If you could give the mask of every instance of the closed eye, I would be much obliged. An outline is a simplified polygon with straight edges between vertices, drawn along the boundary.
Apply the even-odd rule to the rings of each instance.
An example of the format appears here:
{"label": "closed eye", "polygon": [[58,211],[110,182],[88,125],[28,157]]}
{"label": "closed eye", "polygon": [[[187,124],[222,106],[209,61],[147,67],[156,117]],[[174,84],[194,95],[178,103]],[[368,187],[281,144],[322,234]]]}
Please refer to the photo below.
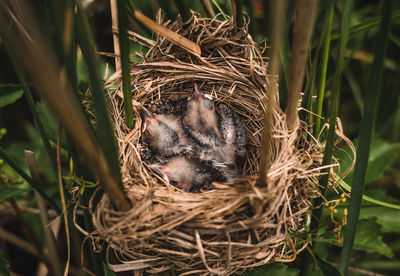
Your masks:
{"label": "closed eye", "polygon": [[212,101],[211,101],[207,99],[203,99],[203,106],[208,109],[211,110],[213,109],[213,106]]}

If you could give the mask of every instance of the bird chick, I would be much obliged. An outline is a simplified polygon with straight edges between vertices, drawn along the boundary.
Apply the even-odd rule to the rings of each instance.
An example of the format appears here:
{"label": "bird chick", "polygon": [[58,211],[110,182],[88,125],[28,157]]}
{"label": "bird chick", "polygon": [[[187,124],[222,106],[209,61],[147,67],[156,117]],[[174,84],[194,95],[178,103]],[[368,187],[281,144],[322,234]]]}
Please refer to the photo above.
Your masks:
{"label": "bird chick", "polygon": [[218,181],[223,182],[227,179],[217,170],[208,164],[195,159],[181,156],[177,156],[170,159],[167,164],[163,165],[157,164],[149,165],[150,168],[167,182],[187,192],[199,192],[200,190],[209,189],[212,181]]}
{"label": "bird chick", "polygon": [[222,143],[223,139],[220,131],[218,128],[218,120],[216,115],[215,108],[212,98],[208,95],[205,95],[199,88],[195,83],[193,93],[188,99],[186,112],[184,116],[183,121],[184,126],[188,128],[192,135],[197,141],[198,143],[207,145],[208,144],[214,144],[213,140],[216,136]]}
{"label": "bird chick", "polygon": [[186,151],[190,151],[191,148],[188,140],[185,136],[180,119],[176,116],[172,114],[162,114],[158,115],[151,112],[142,106],[140,106],[140,112],[142,120],[142,126],[141,130],[142,136],[142,143],[150,147],[158,157],[164,158],[181,153]]}
{"label": "bird chick", "polygon": [[187,135],[193,142],[196,148],[197,155],[201,160],[214,161],[216,166],[223,164],[238,165],[237,161],[244,158],[246,151],[246,138],[242,124],[238,115],[227,107],[225,104],[221,104],[216,108],[212,100],[207,96],[203,94],[195,84],[193,95],[188,99],[187,110],[184,116],[183,123]]}
{"label": "bird chick", "polygon": [[246,153],[246,149],[247,141],[245,131],[242,122],[237,114],[230,109],[224,104],[220,104],[218,107],[219,118],[218,125],[221,130],[222,135],[225,142],[223,148],[223,152],[228,160],[229,160],[228,164],[235,164],[241,167],[243,166],[242,162],[244,161]]}

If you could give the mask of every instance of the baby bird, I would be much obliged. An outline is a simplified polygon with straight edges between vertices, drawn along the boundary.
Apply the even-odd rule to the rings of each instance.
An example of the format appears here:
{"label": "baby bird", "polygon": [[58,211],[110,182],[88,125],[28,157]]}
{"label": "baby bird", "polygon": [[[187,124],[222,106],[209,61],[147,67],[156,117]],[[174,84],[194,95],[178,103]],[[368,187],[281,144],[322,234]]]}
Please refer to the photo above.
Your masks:
{"label": "baby bird", "polygon": [[157,164],[149,165],[150,168],[167,182],[187,192],[198,192],[204,189],[209,189],[211,186],[211,182],[217,181],[222,182],[227,180],[220,172],[208,164],[195,159],[181,156],[177,156],[170,159],[167,164],[163,165]]}
{"label": "baby bird", "polygon": [[183,119],[183,124],[192,132],[192,136],[196,139],[198,143],[203,144],[212,144],[214,138],[218,138],[222,143],[223,139],[220,131],[218,128],[218,121],[215,110],[215,107],[211,96],[203,94],[200,90],[196,83],[194,89],[192,96],[188,98],[187,107],[186,112]]}
{"label": "baby bird", "polygon": [[180,118],[172,114],[162,114],[158,115],[151,112],[142,106],[139,106],[142,120],[142,126],[141,130],[142,136],[142,143],[149,146],[154,153],[160,158],[163,159],[186,151],[190,151],[191,149],[189,142],[184,133]]}
{"label": "baby bird", "polygon": [[242,168],[246,153],[246,147],[247,141],[245,131],[242,122],[237,114],[231,110],[224,104],[220,104],[218,107],[219,116],[220,120],[218,125],[221,130],[222,135],[225,142],[224,148],[224,152],[228,160],[234,162],[226,162],[229,164],[235,164]]}
{"label": "baby bird", "polygon": [[197,145],[196,150],[197,154],[200,159],[209,161],[213,160],[217,166],[223,164],[236,165],[238,157],[243,158],[246,152],[245,148],[246,144],[244,129],[239,117],[224,104],[220,104],[216,109],[212,100],[201,92],[195,83],[193,95],[188,99],[187,110],[184,116],[183,123],[188,137]]}

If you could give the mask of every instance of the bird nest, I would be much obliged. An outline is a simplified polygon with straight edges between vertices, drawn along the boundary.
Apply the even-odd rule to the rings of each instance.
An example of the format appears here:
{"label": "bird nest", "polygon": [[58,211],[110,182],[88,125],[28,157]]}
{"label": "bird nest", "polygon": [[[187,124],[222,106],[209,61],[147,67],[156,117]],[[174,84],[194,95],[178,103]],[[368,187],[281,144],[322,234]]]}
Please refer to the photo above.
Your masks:
{"label": "bird nest", "polygon": [[[187,193],[165,182],[150,169],[144,159],[145,147],[140,143],[141,121],[138,111],[134,108],[135,127],[130,129],[125,126],[121,84],[117,75],[107,81],[116,135],[120,154],[122,178],[126,194],[133,207],[128,212],[119,212],[114,209],[107,195],[103,195],[99,201],[91,200],[88,208],[92,215],[95,230],[91,233],[84,232],[94,241],[95,248],[106,243],[110,266],[115,271],[131,270],[155,273],[171,269],[183,274],[231,274],[274,261],[289,262],[308,245],[305,215],[310,211],[312,199],[320,196],[318,180],[324,147],[308,134],[309,126],[303,122],[292,132],[287,129],[286,117],[278,105],[266,106],[267,97],[278,103],[277,78],[267,74],[268,62],[245,28],[236,31],[231,21],[221,21],[202,18],[195,13],[186,24],[179,20],[165,23],[164,26],[198,44],[202,52],[201,57],[197,57],[159,35],[153,40],[145,39],[137,34],[132,34],[132,39],[150,48],[142,62],[131,65],[132,92],[134,106],[173,102],[176,107],[191,95],[194,83],[212,95],[217,105],[223,103],[240,116],[246,131],[248,143],[246,161],[241,172],[243,176],[232,183],[213,183],[213,189],[199,193]],[[263,123],[266,108],[272,109],[273,119],[270,160],[266,185],[258,185],[259,162],[261,151]]]}

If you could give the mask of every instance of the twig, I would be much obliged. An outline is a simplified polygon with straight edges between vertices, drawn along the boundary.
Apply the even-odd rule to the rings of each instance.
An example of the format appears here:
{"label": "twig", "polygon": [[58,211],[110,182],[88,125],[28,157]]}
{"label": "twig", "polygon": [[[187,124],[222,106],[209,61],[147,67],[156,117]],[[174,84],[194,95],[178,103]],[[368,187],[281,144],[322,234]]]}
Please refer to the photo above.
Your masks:
{"label": "twig", "polygon": [[237,30],[237,24],[236,9],[235,0],[230,0],[232,13],[232,18],[233,24],[235,27],[236,32]]}
{"label": "twig", "polygon": [[[121,71],[120,51],[120,48],[118,34],[114,32],[113,33],[114,52],[115,54],[115,65],[116,71]],[[111,13],[112,23],[112,30],[117,29],[118,25],[118,17],[117,0],[110,0]]]}
{"label": "twig", "polygon": [[54,272],[54,270],[48,258],[44,253],[38,241],[29,226],[22,214],[14,198],[10,198],[8,201],[10,202],[12,208],[16,214],[22,226],[22,227],[26,233],[28,238],[32,244],[41,260],[45,263],[49,270],[50,271]]}
{"label": "twig", "polygon": [[35,247],[30,243],[21,238],[13,233],[1,227],[0,228],[0,238],[12,244],[26,252],[38,258],[38,259],[42,259],[42,258]]}
{"label": "twig", "polygon": [[[348,271],[351,272],[357,273],[362,275],[373,276],[384,276],[384,274],[377,273],[372,271],[369,271],[367,270],[354,267],[348,267]],[[339,264],[334,264],[335,267],[339,268]]]}
{"label": "twig", "polygon": [[216,15],[209,0],[201,0],[201,2],[205,11],[206,11],[208,17],[211,18],[215,18]]}
{"label": "twig", "polygon": [[[11,232],[1,227],[0,228],[0,238],[9,243],[28,253],[33,256],[39,259],[41,259],[41,257],[37,252],[35,248],[32,244],[28,242]],[[78,275],[82,275],[82,269],[75,267],[71,267],[71,274]]]}
{"label": "twig", "polygon": [[292,58],[290,72],[290,77],[288,99],[286,112],[287,116],[287,125],[289,130],[293,130],[298,124],[299,120],[297,111],[300,98],[304,75],[309,44],[313,30],[314,20],[317,8],[318,0],[298,0],[296,7],[296,20],[294,25],[292,51]]}
{"label": "twig", "polygon": [[[49,221],[47,209],[45,203],[43,199],[37,191],[35,191],[35,195],[40,212],[40,216],[45,236],[45,241],[50,254],[49,253],[49,258],[53,266],[56,275],[61,275],[61,266],[57,250],[56,241],[52,231],[49,227]],[[32,179],[40,188],[41,184],[39,174],[35,160],[34,153],[28,150],[25,150],[25,155]]]}
{"label": "twig", "polygon": [[68,275],[69,266],[70,262],[70,236],[68,222],[66,203],[64,192],[62,184],[61,160],[61,139],[62,127],[60,124],[58,129],[57,144],[57,148],[56,152],[57,160],[57,165],[58,179],[59,189],[62,205],[65,229],[66,233],[67,251],[67,261],[64,272],[64,276]]}
{"label": "twig", "polygon": [[149,18],[139,11],[134,9],[133,10],[135,18],[147,27],[158,34],[164,37],[171,42],[175,44],[189,52],[198,57],[201,57],[201,50],[199,45],[180,35],[168,29]]}
{"label": "twig", "polygon": [[[23,212],[29,213],[37,215],[40,215],[42,211],[36,208],[26,207],[24,206],[20,206],[20,210]],[[53,218],[57,217],[58,213],[51,209],[47,209],[47,217],[48,215],[49,219],[53,219]]]}

